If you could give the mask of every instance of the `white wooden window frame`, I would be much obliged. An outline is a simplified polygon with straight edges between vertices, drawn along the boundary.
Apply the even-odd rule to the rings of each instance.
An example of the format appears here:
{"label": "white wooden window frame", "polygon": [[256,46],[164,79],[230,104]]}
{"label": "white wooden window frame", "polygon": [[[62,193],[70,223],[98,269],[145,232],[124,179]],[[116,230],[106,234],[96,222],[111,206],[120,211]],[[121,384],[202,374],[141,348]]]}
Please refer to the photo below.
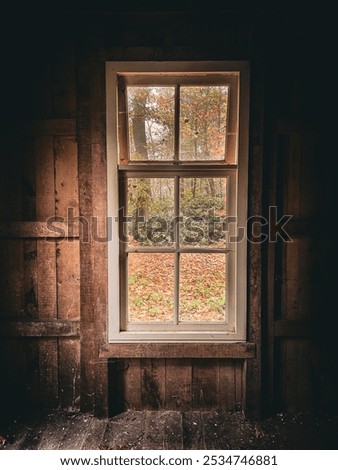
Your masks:
{"label": "white wooden window frame", "polygon": [[[203,75],[236,72],[239,77],[239,84],[237,156],[237,164],[228,165],[223,163],[214,162],[205,169],[205,174],[210,174],[218,167],[218,176],[224,176],[230,181],[231,201],[231,210],[237,215],[237,224],[231,224],[232,235],[237,235],[239,228],[246,229],[247,215],[249,100],[249,63],[245,61],[219,61],[215,62],[106,62],[107,156],[108,216],[111,221],[111,235],[108,242],[108,341],[121,343],[154,342],[164,343],[169,342],[231,342],[246,341],[247,329],[247,240],[245,236],[239,241],[231,243],[227,246],[231,253],[229,260],[231,279],[228,287],[230,296],[229,302],[228,321],[223,323],[216,322],[170,325],[166,323],[150,322],[128,325],[126,318],[127,313],[121,308],[120,255],[119,228],[118,220],[119,210],[119,173],[118,120],[118,77],[122,75],[129,76],[141,74],[164,76],[177,75],[187,76],[196,74]],[[137,171],[142,171],[138,162],[134,162],[123,169],[131,175],[138,175]],[[192,166],[191,162],[187,162],[186,174]],[[172,175],[175,176],[175,168],[172,166]],[[201,167],[201,176],[205,176]],[[148,170],[143,167],[143,172]]]}

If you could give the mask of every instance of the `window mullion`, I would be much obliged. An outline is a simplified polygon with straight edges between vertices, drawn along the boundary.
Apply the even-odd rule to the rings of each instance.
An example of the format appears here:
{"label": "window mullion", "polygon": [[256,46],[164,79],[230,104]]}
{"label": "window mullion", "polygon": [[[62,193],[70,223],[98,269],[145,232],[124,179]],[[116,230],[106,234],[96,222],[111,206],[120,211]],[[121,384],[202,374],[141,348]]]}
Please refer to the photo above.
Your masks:
{"label": "window mullion", "polygon": [[119,152],[119,156],[120,164],[128,164],[128,153],[128,144],[129,140],[128,133],[128,116],[127,111],[128,107],[127,100],[127,90],[124,78],[119,76],[118,81],[118,130]]}
{"label": "window mullion", "polygon": [[125,330],[128,320],[128,255],[126,250],[127,246],[127,242],[126,238],[129,234],[124,232],[125,228],[123,221],[124,217],[128,210],[127,205],[127,184],[124,175],[119,175],[119,206],[122,210],[119,215],[119,247],[120,255],[119,259],[120,269],[120,284],[121,288],[120,305],[120,319],[121,327]]}
{"label": "window mullion", "polygon": [[179,216],[179,177],[175,175],[174,186],[174,234],[175,253],[174,272],[174,322],[177,326],[179,322],[179,261],[180,263],[179,254],[179,239],[180,235]]}
{"label": "window mullion", "polygon": [[180,135],[179,137],[180,131],[179,127],[180,109],[180,85],[176,83],[175,90],[175,104],[174,125],[174,161],[177,162],[179,161],[179,151],[180,141],[179,143]]}

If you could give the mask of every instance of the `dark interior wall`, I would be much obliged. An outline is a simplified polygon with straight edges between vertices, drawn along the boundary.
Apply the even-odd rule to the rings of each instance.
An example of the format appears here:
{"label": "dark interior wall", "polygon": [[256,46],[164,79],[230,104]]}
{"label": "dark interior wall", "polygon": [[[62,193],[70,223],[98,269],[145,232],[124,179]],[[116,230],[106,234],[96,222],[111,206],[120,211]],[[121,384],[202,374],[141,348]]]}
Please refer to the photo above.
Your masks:
{"label": "dark interior wall", "polygon": [[[331,191],[333,180],[330,165],[332,150],[327,136],[329,100],[324,91],[331,79],[321,73],[330,53],[327,40],[317,29],[329,17],[307,10],[259,8],[199,9],[174,6],[170,9],[139,11],[137,6],[129,11],[93,11],[89,9],[40,12],[14,12],[3,16],[2,40],[1,135],[1,334],[2,403],[7,410],[34,406],[79,408],[94,410],[106,390],[100,386],[101,368],[98,352],[102,334],[88,305],[88,299],[93,299],[95,316],[106,308],[104,279],[88,290],[88,278],[92,279],[107,255],[104,248],[81,247],[77,237],[61,241],[44,239],[43,227],[37,225],[23,226],[22,221],[44,222],[50,214],[65,218],[67,207],[72,207],[74,216],[95,210],[95,197],[104,199],[104,191],[89,179],[105,173],[104,156],[97,157],[98,150],[104,153],[104,112],[96,103],[102,103],[103,89],[102,74],[105,60],[250,60],[252,64],[252,89],[250,215],[269,215],[269,206],[278,206],[278,214],[289,213],[294,217],[289,227],[293,243],[266,243],[259,247],[249,246],[250,286],[249,305],[256,313],[250,318],[252,339],[257,345],[257,360],[247,363],[243,360],[192,360],[133,359],[128,367],[122,360],[113,379],[119,375],[127,405],[132,407],[189,406],[235,410],[242,406],[252,383],[261,375],[261,392],[266,410],[330,410],[334,409],[337,386],[334,370],[336,351],[334,329],[327,328],[334,320],[330,301],[335,287],[329,270],[334,239],[329,229],[322,230],[323,219],[331,221],[333,212]],[[183,401],[172,403],[176,390],[162,390],[160,385],[184,364],[187,378]],[[147,394],[149,382],[141,382],[147,374],[157,377],[161,392],[155,406]],[[198,391],[211,381],[207,403],[197,400]],[[130,385],[136,376],[140,378],[139,396]],[[256,398],[250,405],[260,407]],[[245,378],[242,370],[250,368]],[[9,222],[21,223],[10,227]]]}

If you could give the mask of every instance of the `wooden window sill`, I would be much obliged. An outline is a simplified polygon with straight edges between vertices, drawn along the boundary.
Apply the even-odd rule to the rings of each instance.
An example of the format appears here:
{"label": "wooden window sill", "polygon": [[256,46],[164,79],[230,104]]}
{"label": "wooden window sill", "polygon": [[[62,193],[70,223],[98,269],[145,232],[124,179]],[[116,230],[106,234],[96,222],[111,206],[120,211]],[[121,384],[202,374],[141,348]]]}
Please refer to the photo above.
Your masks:
{"label": "wooden window sill", "polygon": [[134,344],[128,343],[108,343],[101,348],[100,354],[100,358],[104,359],[115,358],[216,358],[245,359],[254,358],[256,355],[256,347],[255,343],[243,342],[236,342],[232,343],[209,343],[205,344],[197,343],[138,343]]}

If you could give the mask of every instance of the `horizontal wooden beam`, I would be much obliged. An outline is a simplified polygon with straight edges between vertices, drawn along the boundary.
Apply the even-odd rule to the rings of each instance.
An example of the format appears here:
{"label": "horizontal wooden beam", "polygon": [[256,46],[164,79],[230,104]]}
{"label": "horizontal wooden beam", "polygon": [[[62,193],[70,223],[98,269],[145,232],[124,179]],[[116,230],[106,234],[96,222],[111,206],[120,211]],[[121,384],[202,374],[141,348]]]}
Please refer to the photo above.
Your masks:
{"label": "horizontal wooden beam", "polygon": [[315,326],[313,322],[290,320],[279,320],[274,322],[274,336],[277,337],[310,337],[314,336],[315,330]]}
{"label": "horizontal wooden beam", "polygon": [[24,135],[47,136],[76,136],[76,119],[42,119],[40,120],[14,121],[10,121],[6,124],[5,128],[6,133],[17,135]]}
{"label": "horizontal wooden beam", "polygon": [[50,321],[8,321],[0,322],[0,336],[3,337],[73,337],[78,337],[80,334],[80,322],[77,320],[54,320]]}
{"label": "horizontal wooden beam", "polygon": [[254,358],[256,355],[256,345],[253,343],[214,343],[210,344],[192,343],[142,343],[132,344],[128,343],[124,344],[110,343],[102,347],[100,353],[100,358],[191,358],[216,358],[245,359]]}
{"label": "horizontal wooden beam", "polygon": [[49,222],[51,223],[43,222],[4,222],[0,224],[0,238],[72,238],[79,238],[79,226],[74,224],[70,229],[66,223],[60,222]]}

